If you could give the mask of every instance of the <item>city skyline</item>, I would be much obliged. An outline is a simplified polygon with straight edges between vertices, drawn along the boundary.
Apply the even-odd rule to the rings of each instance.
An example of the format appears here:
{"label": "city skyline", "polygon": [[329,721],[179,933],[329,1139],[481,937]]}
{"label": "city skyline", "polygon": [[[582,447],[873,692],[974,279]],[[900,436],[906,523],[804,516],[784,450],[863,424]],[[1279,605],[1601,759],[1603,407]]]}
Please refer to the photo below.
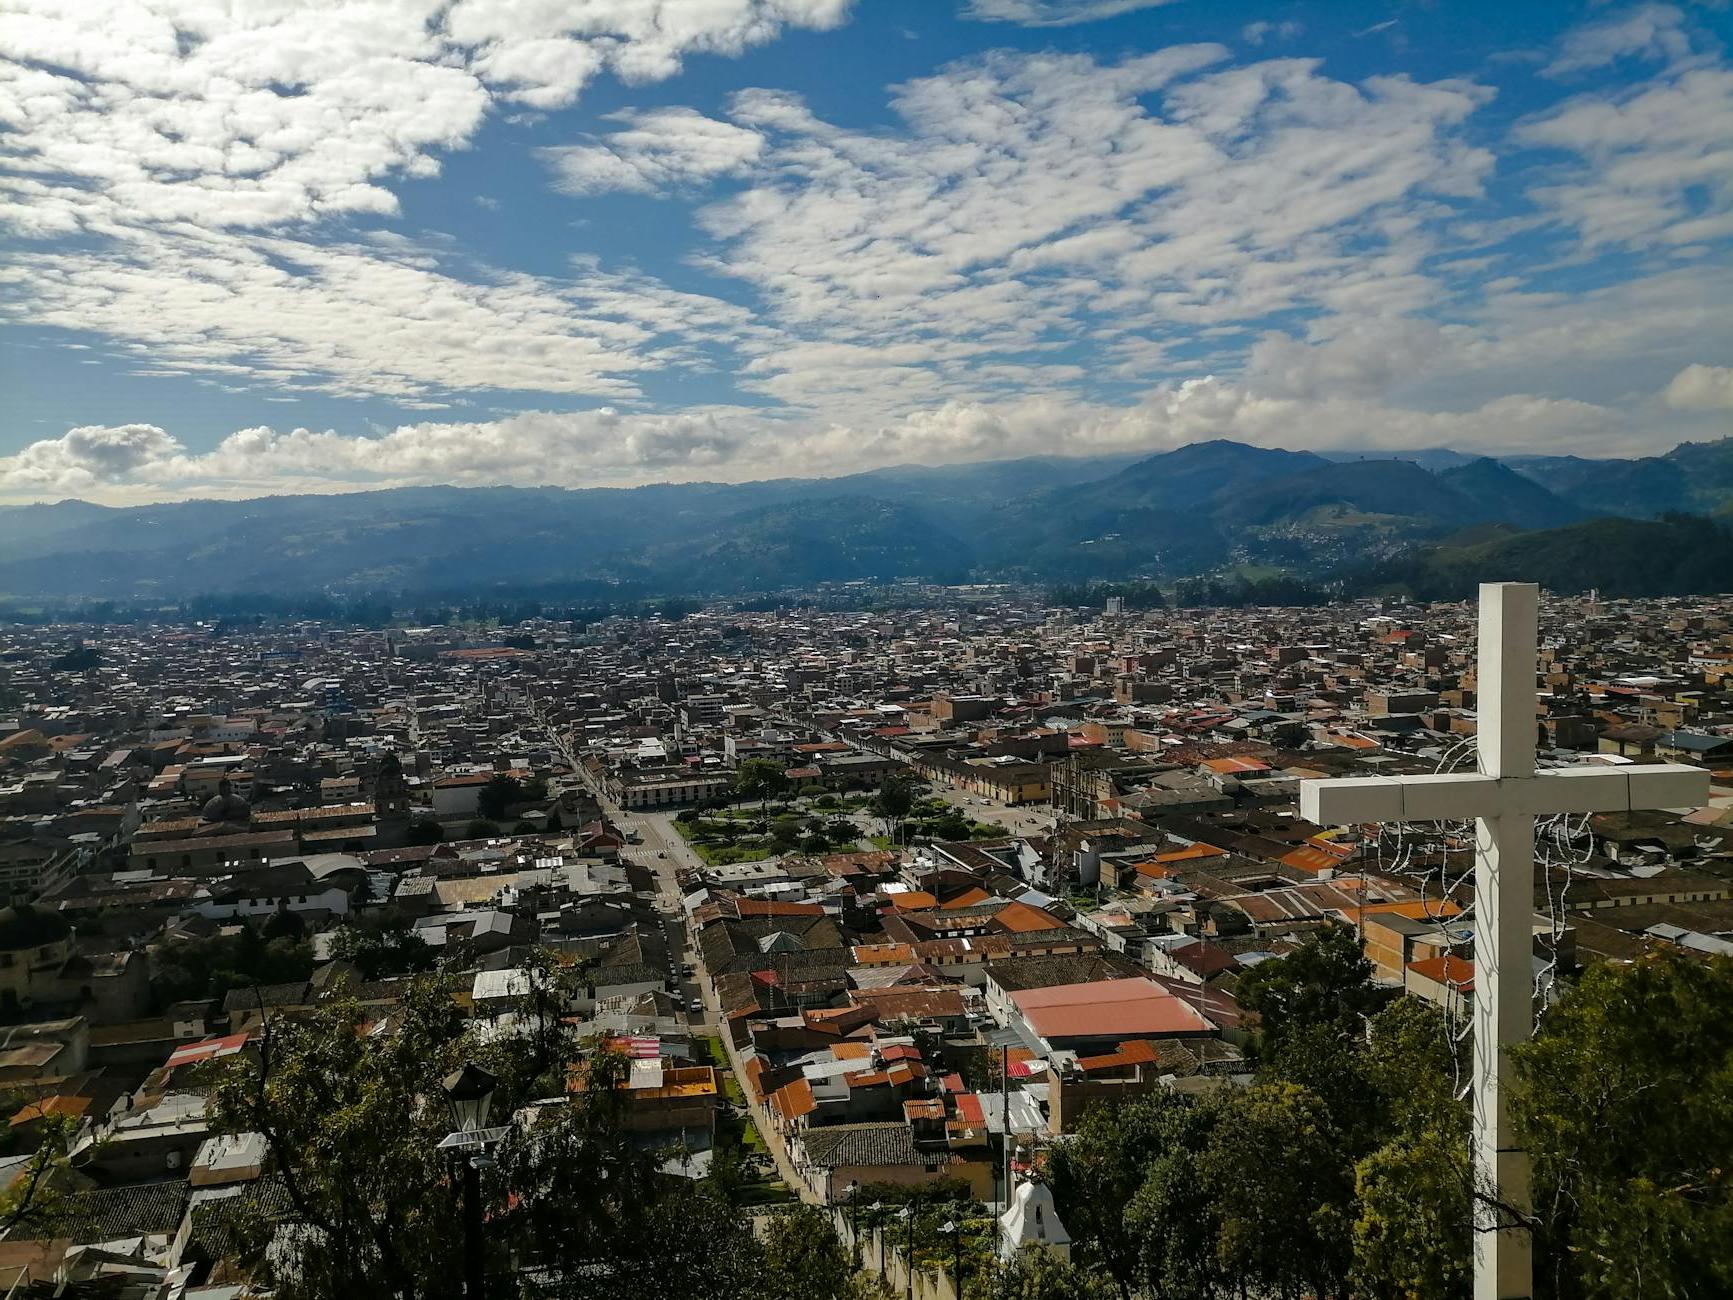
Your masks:
{"label": "city skyline", "polygon": [[839,474],[884,465],[1165,450],[1214,437],[1285,447],[1639,456],[1727,434],[1732,403],[1733,80],[1727,10],[1713,6],[1247,5],[1225,14],[1191,0],[964,0],[960,3],[735,0],[709,5],[352,4],[322,15],[290,5],[239,19],[199,5],[139,2],[88,15],[25,2],[0,18],[6,423],[0,430],[0,500],[142,501],[431,483],[599,485]]}

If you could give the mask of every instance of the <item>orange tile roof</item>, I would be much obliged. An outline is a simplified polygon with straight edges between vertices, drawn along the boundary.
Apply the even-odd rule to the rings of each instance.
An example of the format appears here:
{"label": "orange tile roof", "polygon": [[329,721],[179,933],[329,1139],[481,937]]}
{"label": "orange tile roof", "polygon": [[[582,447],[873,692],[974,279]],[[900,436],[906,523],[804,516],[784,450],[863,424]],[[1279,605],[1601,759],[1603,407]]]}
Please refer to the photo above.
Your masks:
{"label": "orange tile roof", "polygon": [[1196,842],[1182,849],[1154,855],[1149,861],[1165,864],[1215,856],[1225,856],[1225,850],[1202,842]]}
{"label": "orange tile roof", "polygon": [[1029,990],[1012,994],[1012,1000],[1031,1027],[1043,1037],[1061,1038],[1189,1034],[1209,1033],[1213,1027],[1195,1009],[1151,980],[1137,977]]}
{"label": "orange tile roof", "polygon": [[989,899],[993,896],[985,889],[977,886],[970,888],[953,898],[939,905],[941,910],[973,906]]}
{"label": "orange tile roof", "polygon": [[903,965],[915,963],[916,958],[915,951],[910,945],[902,943],[885,943],[887,944],[857,945],[851,950],[856,965]]}
{"label": "orange tile roof", "polygon": [[889,895],[888,900],[893,908],[899,911],[917,911],[930,910],[936,907],[938,900],[932,893],[920,890],[910,890]]}
{"label": "orange tile roof", "polygon": [[85,1096],[69,1096],[58,1094],[25,1105],[14,1114],[10,1121],[11,1126],[16,1127],[50,1115],[83,1116],[90,1107],[93,1099]]}
{"label": "orange tile roof", "polygon": [[810,1085],[804,1078],[799,1078],[779,1089],[771,1097],[771,1103],[783,1118],[790,1121],[800,1118],[815,1111],[817,1107]]}
{"label": "orange tile roof", "polygon": [[1472,993],[1474,986],[1474,963],[1470,960],[1458,957],[1452,954],[1445,954],[1409,963],[1407,969],[1423,977],[1461,992]]}
{"label": "orange tile roof", "polygon": [[1039,908],[1019,902],[1012,902],[995,914],[992,921],[1013,933],[1028,933],[1061,928],[1061,922],[1051,914]]}
{"label": "orange tile roof", "polygon": [[1341,867],[1341,859],[1335,855],[1315,846],[1306,845],[1297,848],[1282,856],[1279,860],[1281,864],[1314,874]]}
{"label": "orange tile roof", "polygon": [[765,1100],[765,1092],[761,1081],[766,1068],[763,1059],[754,1055],[745,1062],[743,1069],[749,1094],[754,1101],[761,1102]]}
{"label": "orange tile roof", "polygon": [[1350,925],[1359,926],[1364,920],[1375,920],[1378,915],[1394,915],[1414,920],[1444,920],[1458,915],[1461,909],[1449,899],[1434,898],[1395,902],[1375,903],[1340,909],[1342,915]]}
{"label": "orange tile roof", "polygon": [[1256,759],[1240,756],[1231,756],[1205,760],[1201,766],[1219,774],[1231,775],[1267,771],[1271,769],[1268,764]]}
{"label": "orange tile roof", "polygon": [[1158,1058],[1153,1044],[1146,1040],[1131,1040],[1120,1044],[1114,1052],[1102,1055],[1077,1058],[1077,1066],[1086,1073],[1099,1070],[1142,1064],[1154,1064]]}

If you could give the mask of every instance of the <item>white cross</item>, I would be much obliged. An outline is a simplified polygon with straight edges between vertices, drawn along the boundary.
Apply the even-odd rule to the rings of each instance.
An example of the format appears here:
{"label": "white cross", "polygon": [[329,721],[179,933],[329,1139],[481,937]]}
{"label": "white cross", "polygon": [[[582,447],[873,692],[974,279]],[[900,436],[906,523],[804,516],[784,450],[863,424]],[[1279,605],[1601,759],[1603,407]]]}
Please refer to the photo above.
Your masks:
{"label": "white cross", "polygon": [[1530,1208],[1528,1156],[1514,1144],[1505,1089],[1506,1048],[1529,1039],[1533,1013],[1534,840],[1536,816],[1703,806],[1708,800],[1709,774],[1703,769],[1681,765],[1581,766],[1536,772],[1537,586],[1500,582],[1480,587],[1477,699],[1478,773],[1306,781],[1300,786],[1301,815],[1318,824],[1475,819],[1473,1134],[1475,1186],[1474,1300],[1527,1300],[1532,1294],[1532,1236],[1522,1220]]}

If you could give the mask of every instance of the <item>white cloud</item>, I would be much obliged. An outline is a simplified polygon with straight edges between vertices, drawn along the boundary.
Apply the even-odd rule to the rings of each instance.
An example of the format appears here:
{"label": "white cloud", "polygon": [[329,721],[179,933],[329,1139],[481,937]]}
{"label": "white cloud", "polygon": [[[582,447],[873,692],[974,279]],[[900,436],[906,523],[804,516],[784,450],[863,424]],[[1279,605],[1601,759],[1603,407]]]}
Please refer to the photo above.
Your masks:
{"label": "white cloud", "polygon": [[[466,147],[497,99],[546,109],[567,103],[602,70],[635,82],[669,77],[688,53],[735,55],[791,26],[830,28],[846,18],[850,0],[355,0],[345,3],[218,4],[207,0],[123,0],[102,4],[18,0],[0,9],[0,223],[26,238],[84,234],[47,252],[18,250],[0,272],[7,318],[106,334],[152,360],[153,370],[246,375],[266,385],[306,384],[344,395],[387,395],[417,406],[435,389],[515,389],[626,398],[639,392],[631,374],[699,361],[697,347],[728,347],[747,316],[737,308],[647,279],[584,268],[565,280],[475,269],[460,274],[394,233],[336,245],[281,232],[350,215],[391,216],[399,210],[390,180],[435,176],[445,152]],[[640,182],[711,167],[730,146],[740,155],[752,133],[680,109],[645,115],[662,145],[630,157]]]}
{"label": "white cloud", "polygon": [[1684,13],[1673,5],[1649,4],[1629,12],[1573,29],[1562,40],[1557,54],[1543,70],[1544,76],[1557,77],[1602,67],[1624,57],[1638,57],[1668,61],[1680,59],[1691,53],[1690,39],[1683,30]]}
{"label": "white cloud", "polygon": [[[399,181],[431,176],[503,103],[537,121],[603,75],[634,83],[671,76],[691,54],[737,54],[791,26],[823,29],[846,17],[847,0],[362,0],[338,6],[125,0],[104,6],[17,0],[0,11],[0,219],[25,236],[57,236],[0,269],[0,317],[104,335],[129,374],[194,376],[286,404],[313,390],[435,411],[467,392],[575,395],[642,406],[649,375],[724,370],[751,404],[418,419],[366,438],[336,431],[246,429],[199,453],[156,425],[84,426],[0,460],[0,494],[116,499],[426,482],[605,482],[832,473],[900,460],[944,462],[1050,451],[1155,450],[1207,436],[1296,445],[1642,452],[1706,429],[1728,405],[1728,371],[1696,360],[1733,354],[1733,270],[1712,254],[1733,232],[1733,74],[1663,5],[1586,26],[1560,43],[1549,71],[1570,75],[1632,56],[1664,64],[1648,82],[1576,95],[1523,121],[1512,136],[1534,212],[1496,210],[1481,193],[1495,161],[1473,119],[1494,92],[1468,80],[1336,79],[1317,60],[1277,58],[1233,66],[1221,45],[1179,46],[1111,61],[1065,52],[987,54],[893,88],[891,124],[839,127],[781,91],[745,91],[718,118],[676,106],[614,114],[597,133],[542,154],[568,193],[707,191],[700,266],[741,286],[738,304],[574,257],[566,275],[522,275],[468,262],[446,244],[338,223],[395,215]],[[1152,7],[1141,0],[972,0],[969,17],[1055,27]],[[1534,281],[1511,239],[1539,231],[1563,264],[1617,248],[1645,253],[1567,291],[1569,273]],[[1249,45],[1292,39],[1298,24],[1260,22],[1240,30]]]}
{"label": "white cloud", "polygon": [[[729,117],[753,142],[725,164],[746,169],[745,188],[699,214],[718,246],[705,265],[753,285],[785,336],[766,340],[745,378],[750,387],[790,404],[848,417],[890,416],[939,399],[1054,386],[1053,361],[1079,338],[1133,332],[1147,342],[1296,309],[1392,314],[1423,308],[1437,293],[1421,266],[1433,238],[1406,215],[1417,204],[1474,197],[1492,157],[1460,140],[1456,131],[1491,92],[1466,82],[1373,78],[1360,87],[1326,78],[1312,60],[1277,60],[1213,72],[1227,51],[1211,45],[1175,47],[1105,65],[1081,54],[990,55],[898,87],[892,102],[906,129],[856,133],[819,120],[795,97],[761,90],[737,96]],[[661,158],[685,159],[690,119],[670,121],[664,144],[656,120],[638,118],[585,155],[585,184],[662,185]],[[639,159],[658,160],[649,179]]]}
{"label": "white cloud", "polygon": [[960,12],[963,17],[984,22],[1007,22],[1029,27],[1063,27],[1098,21],[1169,4],[1175,0],[964,0]]}
{"label": "white cloud", "polygon": [[71,493],[83,493],[125,480],[184,451],[181,443],[159,427],[142,423],[119,426],[85,426],[73,428],[60,438],[33,443],[11,458],[0,458],[0,494],[50,498]]}
{"label": "white cloud", "polygon": [[1251,348],[1246,370],[1260,392],[1277,397],[1323,398],[1332,395],[1357,398],[1380,397],[1415,379],[1439,362],[1448,331],[1432,322],[1414,318],[1374,316],[1339,322],[1341,329],[1310,343],[1280,332],[1267,333]]}
{"label": "white cloud", "polygon": [[1639,248],[1692,246],[1733,236],[1733,71],[1722,60],[1695,53],[1680,11],[1667,5],[1654,5],[1568,34],[1549,73],[1596,68],[1630,53],[1664,60],[1668,66],[1646,82],[1612,84],[1578,95],[1521,122],[1513,135],[1519,146],[1564,152],[1571,160],[1528,188],[1537,207],[1574,232],[1590,252],[1612,245]]}
{"label": "white cloud", "polygon": [[1718,367],[1698,363],[1684,368],[1671,380],[1664,392],[1664,400],[1669,407],[1687,410],[1733,410],[1733,367]]}
{"label": "white cloud", "polygon": [[671,77],[687,53],[738,54],[792,26],[831,28],[847,17],[848,0],[600,0],[579,4],[540,0],[361,0],[344,3],[215,4],[207,0],[118,0],[101,4],[14,0],[0,12],[0,156],[13,174],[0,189],[0,218],[27,234],[108,228],[120,223],[189,221],[205,226],[265,226],[344,213],[395,213],[396,197],[380,183],[391,175],[427,177],[439,171],[439,154],[467,145],[497,96],[544,109],[568,104],[604,68],[632,82]]}
{"label": "white cloud", "polygon": [[661,415],[604,410],[573,413],[528,412],[491,421],[415,423],[372,437],[299,429],[280,433],[264,427],[237,431],[207,453],[190,455],[176,438],[153,426],[76,430],[0,460],[0,499],[45,499],[72,493],[117,504],[149,500],[422,484],[588,485],[840,474],[890,463],[946,463],[1050,453],[1157,452],[1200,439],[1227,438],[1271,446],[1413,449],[1443,445],[1490,452],[1545,451],[1567,436],[1578,449],[1631,450],[1628,424],[1619,413],[1590,403],[1519,392],[1457,412],[1417,412],[1370,399],[1273,397],[1217,376],[1159,384],[1128,405],[1093,403],[1052,395],[940,402],[905,416],[870,422],[796,420],[746,408],[716,408]]}
{"label": "white cloud", "polygon": [[1283,41],[1290,40],[1299,35],[1303,28],[1302,24],[1293,20],[1274,21],[1260,20],[1248,24],[1241,29],[1241,36],[1248,44],[1261,45],[1268,41]]}
{"label": "white cloud", "polygon": [[765,141],[758,132],[716,120],[687,108],[670,108],[614,116],[630,125],[608,133],[604,144],[546,148],[540,152],[555,172],[557,187],[567,193],[584,194],[612,190],[658,193],[682,182],[740,173],[759,158]]}
{"label": "white cloud", "polygon": [[269,384],[305,386],[340,394],[413,398],[457,390],[517,390],[626,398],[637,394],[636,372],[698,363],[709,347],[725,347],[750,333],[748,312],[716,299],[676,291],[642,276],[620,276],[581,266],[565,280],[494,271],[462,279],[428,250],[398,238],[344,246],[222,232],[199,236],[150,231],[132,234],[101,252],[38,252],[27,262],[0,268],[0,314],[39,324],[107,334],[158,366],[194,373],[247,375]]}

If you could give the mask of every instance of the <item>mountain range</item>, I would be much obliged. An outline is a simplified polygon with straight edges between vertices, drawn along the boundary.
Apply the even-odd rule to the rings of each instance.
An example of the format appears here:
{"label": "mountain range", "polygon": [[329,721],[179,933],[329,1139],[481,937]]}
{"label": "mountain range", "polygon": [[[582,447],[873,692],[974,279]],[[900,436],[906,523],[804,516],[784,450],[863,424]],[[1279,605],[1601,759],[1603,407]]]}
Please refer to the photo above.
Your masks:
{"label": "mountain range", "polygon": [[1490,527],[1499,535],[1569,527],[1603,516],[1646,521],[1673,512],[1712,514],[1733,510],[1733,437],[1638,459],[1518,456],[1488,459],[1437,448],[1407,456],[1284,451],[1219,439],[1145,457],[1042,457],[941,467],[900,466],[837,478],[650,485],[624,489],[431,487],[110,508],[77,500],[0,509],[0,596],[171,599],[212,592],[420,592],[618,581],[669,594],[735,593],[810,586],[827,581],[1170,578],[1236,566],[1272,567],[1314,576],[1393,560],[1421,548],[1465,544]]}

